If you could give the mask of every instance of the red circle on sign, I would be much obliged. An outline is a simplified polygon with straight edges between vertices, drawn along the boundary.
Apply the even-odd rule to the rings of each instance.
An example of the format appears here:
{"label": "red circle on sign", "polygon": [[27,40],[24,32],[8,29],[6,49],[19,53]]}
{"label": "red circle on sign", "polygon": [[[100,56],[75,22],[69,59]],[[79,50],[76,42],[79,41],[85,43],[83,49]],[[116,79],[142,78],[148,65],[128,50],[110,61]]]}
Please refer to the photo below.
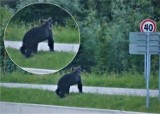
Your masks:
{"label": "red circle on sign", "polygon": [[153,30],[150,32],[155,32],[156,30],[156,25],[155,21],[154,21],[150,19],[147,19],[143,20],[140,24],[140,31],[143,32],[144,32],[143,25],[147,22],[151,22],[153,25]]}

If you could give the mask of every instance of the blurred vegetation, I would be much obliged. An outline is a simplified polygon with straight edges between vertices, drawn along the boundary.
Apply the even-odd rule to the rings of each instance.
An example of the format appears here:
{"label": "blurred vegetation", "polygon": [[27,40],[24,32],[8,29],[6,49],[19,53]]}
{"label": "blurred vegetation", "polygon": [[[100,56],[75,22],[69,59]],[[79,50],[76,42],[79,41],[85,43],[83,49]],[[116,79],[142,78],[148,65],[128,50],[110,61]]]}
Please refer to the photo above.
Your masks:
{"label": "blurred vegetation", "polygon": [[4,7],[0,7],[0,27],[1,25],[0,30],[0,72],[11,72],[18,69],[16,65],[11,61],[6,52],[4,46],[3,38],[4,34],[4,31],[9,19],[12,15],[13,14],[13,10],[9,8],[6,6]]}
{"label": "blurred vegetation", "polygon": [[[4,24],[1,28],[1,60],[2,71],[11,71],[16,70],[13,63],[9,60],[5,51],[2,40],[4,30],[9,18],[17,11],[28,4],[40,2],[53,3],[57,4],[66,9],[71,13],[78,23],[80,28],[81,36],[81,46],[77,56],[74,60],[69,66],[73,66],[79,65],[87,71],[102,74],[108,72],[122,73],[123,72],[136,72],[143,73],[144,67],[144,57],[137,55],[129,55],[129,32],[134,32],[139,31],[139,25],[142,20],[148,18],[155,20],[157,24],[157,31],[160,31],[160,5],[158,0],[133,0],[135,1],[129,0],[53,0],[29,0],[25,1],[19,0],[15,0],[15,5],[10,4],[10,0],[3,2],[2,0],[1,13],[1,25]],[[29,8],[24,14],[19,17],[15,17],[15,20],[20,19],[27,21],[31,21],[33,19],[37,19],[42,16],[38,12],[43,14],[46,13],[42,10],[39,10],[32,13],[29,18]],[[158,69],[158,55],[153,55],[152,58],[152,73],[157,75]],[[60,23],[62,24],[67,21],[60,19],[55,19],[54,23]],[[57,15],[49,13],[43,17],[47,17],[51,15]],[[67,17],[65,14],[61,14],[62,18]]]}

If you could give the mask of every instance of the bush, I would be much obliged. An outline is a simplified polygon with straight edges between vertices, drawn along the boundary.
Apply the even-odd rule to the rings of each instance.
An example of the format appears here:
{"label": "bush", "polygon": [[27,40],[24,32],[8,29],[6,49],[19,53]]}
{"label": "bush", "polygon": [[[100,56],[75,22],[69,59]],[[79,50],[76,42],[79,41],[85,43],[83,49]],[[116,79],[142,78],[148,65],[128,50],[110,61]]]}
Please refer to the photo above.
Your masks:
{"label": "bush", "polygon": [[4,45],[3,39],[4,35],[4,31],[9,19],[9,17],[10,19],[13,13],[13,10],[10,9],[6,7],[0,7],[1,14],[0,23],[1,26],[0,31],[0,65],[1,71],[10,72],[12,72],[17,69],[17,67],[9,58],[5,50]]}

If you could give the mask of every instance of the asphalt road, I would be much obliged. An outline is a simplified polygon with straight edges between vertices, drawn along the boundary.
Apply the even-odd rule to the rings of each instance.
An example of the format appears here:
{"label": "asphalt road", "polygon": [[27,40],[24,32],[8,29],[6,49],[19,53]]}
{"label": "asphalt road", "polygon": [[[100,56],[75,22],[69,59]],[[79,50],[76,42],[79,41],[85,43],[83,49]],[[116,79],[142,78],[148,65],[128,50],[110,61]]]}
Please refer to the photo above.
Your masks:
{"label": "asphalt road", "polygon": [[113,110],[101,109],[85,108],[71,107],[63,106],[47,105],[34,104],[18,103],[4,102],[0,102],[0,114],[146,114],[148,113],[136,112],[127,111],[119,110]]}

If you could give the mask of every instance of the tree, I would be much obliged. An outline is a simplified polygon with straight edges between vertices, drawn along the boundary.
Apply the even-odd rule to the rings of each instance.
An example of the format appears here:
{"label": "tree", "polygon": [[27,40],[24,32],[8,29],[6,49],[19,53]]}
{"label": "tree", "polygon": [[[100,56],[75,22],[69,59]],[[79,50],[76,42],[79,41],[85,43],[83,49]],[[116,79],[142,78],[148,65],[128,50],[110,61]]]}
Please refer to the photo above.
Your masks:
{"label": "tree", "polygon": [[[31,0],[23,1],[19,1],[15,9],[18,10],[23,7],[29,4],[34,3],[38,1],[40,2],[44,1],[48,3],[52,3],[57,4],[69,11],[74,17],[78,23],[80,28],[81,38],[81,44],[80,49],[75,59],[70,65],[77,66],[81,66],[85,69],[89,71],[94,71],[99,73],[114,72],[120,73],[124,71],[137,71],[141,73],[143,72],[144,65],[143,56],[135,55],[129,55],[129,32],[134,32],[139,31],[139,25],[142,20],[147,18],[151,18],[157,22],[157,26],[158,32],[160,29],[160,20],[159,1],[155,0],[109,0],[58,0]],[[152,60],[152,67],[153,72],[156,72],[158,68],[158,57],[153,55]]]}
{"label": "tree", "polygon": [[3,40],[5,28],[7,23],[8,23],[8,21],[10,18],[13,12],[12,10],[6,7],[2,8],[4,7],[0,7],[0,12],[1,10],[0,17],[0,27],[1,25],[0,32],[0,71],[12,72],[13,71],[17,68],[15,64],[12,62],[8,56],[8,54],[6,53]]}

